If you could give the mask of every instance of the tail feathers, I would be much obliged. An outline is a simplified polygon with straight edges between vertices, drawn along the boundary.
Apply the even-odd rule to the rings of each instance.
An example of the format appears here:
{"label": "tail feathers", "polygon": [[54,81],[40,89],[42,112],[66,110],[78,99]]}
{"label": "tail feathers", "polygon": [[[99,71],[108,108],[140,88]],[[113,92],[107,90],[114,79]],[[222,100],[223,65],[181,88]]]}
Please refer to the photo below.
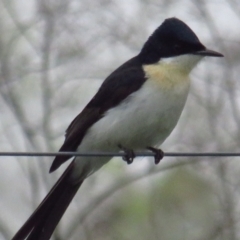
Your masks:
{"label": "tail feathers", "polygon": [[47,195],[39,206],[15,235],[11,240],[48,240],[51,236],[58,223],[72,200],[79,188],[83,182],[83,180],[76,183],[72,183],[69,181],[69,177],[72,171],[74,160],[66,170]]}

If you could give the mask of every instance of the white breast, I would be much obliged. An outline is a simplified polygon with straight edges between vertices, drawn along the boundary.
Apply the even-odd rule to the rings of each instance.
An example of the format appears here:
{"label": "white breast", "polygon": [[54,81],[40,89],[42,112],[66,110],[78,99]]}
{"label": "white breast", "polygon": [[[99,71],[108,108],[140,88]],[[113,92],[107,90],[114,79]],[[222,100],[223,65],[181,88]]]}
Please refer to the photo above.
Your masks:
{"label": "white breast", "polygon": [[132,149],[143,149],[149,146],[153,146],[161,144],[171,132],[175,126],[180,116],[186,100],[189,88],[189,81],[187,80],[183,83],[174,85],[171,89],[162,89],[156,81],[147,80],[140,90],[132,94],[118,106],[106,112],[105,116],[92,126],[84,138],[80,148],[86,149],[113,151],[117,149],[118,144],[119,144]]}
{"label": "white breast", "polygon": [[[77,151],[88,151],[92,152],[97,151],[119,151],[118,145],[120,144],[125,147],[135,150],[144,150],[149,146],[159,146],[169,135],[176,125],[186,101],[189,89],[190,82],[188,76],[190,71],[200,58],[195,60],[195,62],[191,61],[192,67],[187,67],[187,61],[188,57],[184,56],[181,65],[181,57],[172,63],[162,63],[144,66],[144,70],[148,79],[139,90],[133,93],[122,102],[121,104],[106,112],[104,116],[89,129],[83,139]],[[93,157],[90,158],[78,157],[75,163],[75,172],[74,177],[78,178],[82,172],[86,172],[88,176],[97,170],[111,159],[110,157],[103,158]]]}

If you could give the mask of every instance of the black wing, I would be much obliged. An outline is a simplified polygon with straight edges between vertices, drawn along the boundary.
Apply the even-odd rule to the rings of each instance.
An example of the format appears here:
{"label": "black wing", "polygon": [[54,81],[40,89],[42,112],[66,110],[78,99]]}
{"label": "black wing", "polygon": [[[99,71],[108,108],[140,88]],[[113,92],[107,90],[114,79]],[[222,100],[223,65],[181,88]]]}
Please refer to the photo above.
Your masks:
{"label": "black wing", "polygon": [[[67,129],[64,143],[59,151],[63,152],[72,151],[76,151],[88,129],[96,122],[103,117],[105,112],[111,108],[115,107],[117,105],[132,93],[138,90],[142,86],[146,79],[143,69],[138,57],[134,57],[114,71],[104,82],[96,94],[83,110],[72,122]],[[65,156],[57,156],[54,160],[50,169],[50,172],[54,171],[63,163],[73,156],[67,155]]]}

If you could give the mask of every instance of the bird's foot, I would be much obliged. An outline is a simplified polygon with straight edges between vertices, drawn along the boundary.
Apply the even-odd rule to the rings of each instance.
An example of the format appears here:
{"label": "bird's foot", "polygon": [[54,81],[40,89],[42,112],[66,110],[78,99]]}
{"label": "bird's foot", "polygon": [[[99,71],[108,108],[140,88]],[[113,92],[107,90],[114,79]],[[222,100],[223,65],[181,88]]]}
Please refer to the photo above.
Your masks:
{"label": "bird's foot", "polygon": [[158,164],[164,156],[164,152],[160,149],[152,147],[147,147],[147,149],[153,152],[154,153],[155,153],[154,157],[155,161],[155,164]]}
{"label": "bird's foot", "polygon": [[126,160],[127,164],[131,164],[136,156],[135,155],[134,151],[131,149],[126,148],[124,147],[120,144],[117,146],[123,151],[125,155],[122,157],[125,162]]}

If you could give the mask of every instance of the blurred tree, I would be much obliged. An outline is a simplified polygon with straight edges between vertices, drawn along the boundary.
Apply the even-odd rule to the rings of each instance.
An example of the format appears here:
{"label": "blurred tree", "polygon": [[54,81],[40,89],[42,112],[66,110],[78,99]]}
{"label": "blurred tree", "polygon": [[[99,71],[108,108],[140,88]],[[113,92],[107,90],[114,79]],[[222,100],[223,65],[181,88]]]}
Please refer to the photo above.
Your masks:
{"label": "blurred tree", "polygon": [[[235,0],[210,1],[204,0],[159,1],[153,0],[128,0],[68,1],[40,0],[26,1],[0,0],[0,105],[1,109],[0,128],[1,133],[0,144],[1,151],[57,151],[64,138],[64,130],[89,100],[107,75],[124,61],[137,53],[148,36],[166,18],[175,16],[186,22],[197,34],[206,45],[222,52],[225,56],[225,60],[210,60],[199,65],[192,75],[192,88],[182,117],[176,129],[163,146],[165,151],[239,151],[240,139],[239,89],[240,37],[237,29],[240,22],[240,2]],[[234,240],[240,237],[238,216],[239,212],[239,160],[230,158],[200,159],[171,159],[165,158],[159,166],[154,166],[151,160],[135,161],[130,167],[120,161],[113,161],[87,181],[77,195],[61,222],[53,237],[54,240],[75,239],[156,239],[167,240],[182,239],[201,240],[205,239]],[[0,239],[10,239],[39,203],[61,173],[64,167],[52,175],[48,174],[51,158],[2,158],[0,162],[0,204],[1,208],[0,221]]]}

